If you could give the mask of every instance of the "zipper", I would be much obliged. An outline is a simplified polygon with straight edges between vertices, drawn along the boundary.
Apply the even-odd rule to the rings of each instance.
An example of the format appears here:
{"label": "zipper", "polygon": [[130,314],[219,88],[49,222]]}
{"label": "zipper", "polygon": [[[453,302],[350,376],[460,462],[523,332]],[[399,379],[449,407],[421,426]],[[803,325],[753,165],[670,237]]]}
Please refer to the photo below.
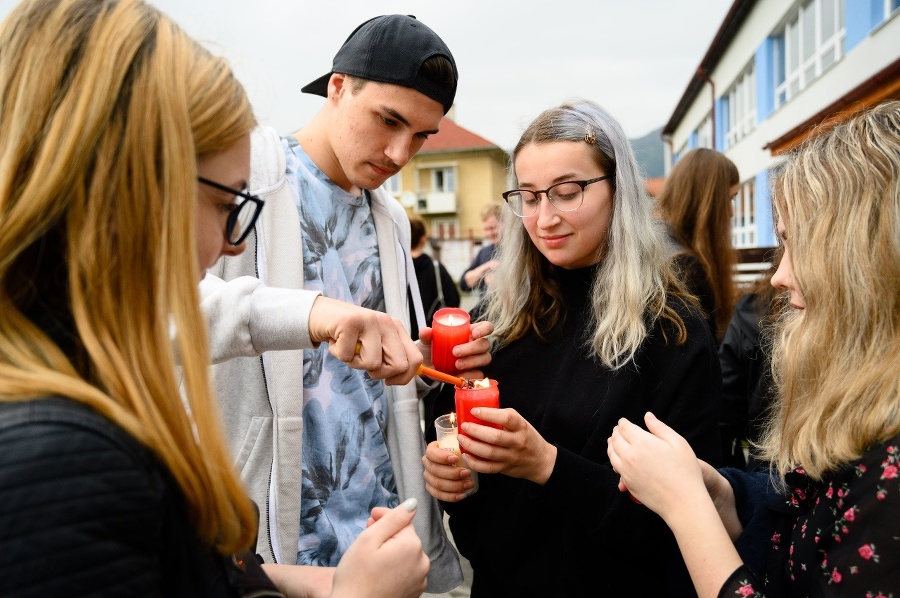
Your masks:
{"label": "zipper", "polygon": [[[272,536],[272,530],[270,510],[271,497],[270,492],[272,485],[273,466],[276,447],[273,446],[268,478],[266,489],[265,514],[265,520],[269,551],[272,558],[272,562],[278,564],[277,558],[274,551]],[[268,390],[267,378],[262,354],[260,355],[259,361],[263,382],[263,387],[273,415],[272,422],[273,427],[277,424],[277,417]],[[260,279],[258,260],[258,250],[259,244],[257,231],[254,229],[254,266],[256,277],[259,281]],[[256,228],[256,222],[253,227]]]}

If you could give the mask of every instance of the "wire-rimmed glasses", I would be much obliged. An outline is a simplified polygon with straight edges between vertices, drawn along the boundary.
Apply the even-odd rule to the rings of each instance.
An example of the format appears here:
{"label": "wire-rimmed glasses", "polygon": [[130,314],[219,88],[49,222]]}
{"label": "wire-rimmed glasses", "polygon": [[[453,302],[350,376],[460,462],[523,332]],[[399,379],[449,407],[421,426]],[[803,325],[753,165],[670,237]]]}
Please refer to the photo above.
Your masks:
{"label": "wire-rimmed glasses", "polygon": [[585,187],[593,183],[612,178],[613,174],[607,174],[593,179],[577,181],[566,181],[555,184],[544,190],[531,190],[515,189],[502,193],[502,197],[517,216],[524,218],[530,217],[536,213],[540,202],[540,195],[545,194],[553,207],[561,212],[569,212],[577,210],[583,204],[584,191]]}
{"label": "wire-rimmed glasses", "polygon": [[227,241],[234,246],[240,245],[250,233],[264,205],[265,201],[244,191],[239,191],[211,180],[202,177],[198,177],[199,182],[233,195],[240,198],[234,210],[227,215],[225,234]]}

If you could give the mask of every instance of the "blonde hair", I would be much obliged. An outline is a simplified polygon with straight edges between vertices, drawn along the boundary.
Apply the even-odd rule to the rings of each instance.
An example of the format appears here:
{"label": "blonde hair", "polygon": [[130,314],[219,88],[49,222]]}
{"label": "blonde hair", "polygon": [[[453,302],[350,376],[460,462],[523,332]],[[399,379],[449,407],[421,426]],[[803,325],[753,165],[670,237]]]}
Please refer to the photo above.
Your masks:
{"label": "blonde hair", "polygon": [[502,210],[502,204],[498,202],[491,202],[483,207],[480,212],[480,218],[482,222],[487,220],[492,217],[500,219]]}
{"label": "blonde hair", "polygon": [[773,354],[773,372],[779,395],[768,429],[761,442],[761,456],[782,473],[799,466],[816,478],[858,458],[870,445],[900,432],[900,377],[896,371],[900,360],[900,102],[889,102],[859,115],[806,143],[793,155],[775,182],[773,198],[777,214],[783,223],[795,280],[803,293],[806,309],[784,315]]}
{"label": "blonde hair", "polygon": [[739,183],[739,172],[734,163],[723,154],[712,149],[698,148],[687,153],[679,159],[666,179],[664,187],[658,198],[658,203],[662,217],[671,225],[673,235],[686,252],[694,256],[701,266],[712,291],[714,313],[708,314],[715,322],[717,338],[722,338],[731,318],[736,298],[733,276],[737,257],[731,242],[731,198],[729,190]]}
{"label": "blonde hair", "polygon": [[[165,16],[140,0],[25,0],[11,13],[0,30],[0,229],[0,401],[18,401],[58,394],[86,404],[116,423],[155,453],[181,487],[198,537],[225,554],[248,548],[256,531],[255,514],[226,448],[208,375],[209,360],[204,319],[199,306],[195,223],[198,156],[223,151],[248,134],[256,122],[246,96],[225,62],[209,54]],[[176,350],[184,371],[185,398],[181,398],[175,372]]]}
{"label": "blonde hair", "polygon": [[[679,314],[667,304],[667,296],[686,302],[691,302],[671,268],[662,225],[652,217],[652,203],[645,193],[641,176],[628,140],[619,124],[597,104],[582,99],[550,109],[539,115],[526,129],[513,152],[510,170],[515,187],[515,157],[525,145],[567,141],[585,144],[604,173],[614,174],[613,213],[608,232],[597,257],[603,261],[595,276],[591,292],[593,335],[589,342],[591,351],[603,365],[611,369],[621,368],[631,361],[658,317],[672,322],[679,344],[686,340],[686,329]],[[532,330],[540,338],[564,320],[565,309],[555,266],[546,259],[530,240],[520,218],[506,208],[501,214],[502,244],[498,247],[500,264],[488,292],[486,318],[495,323],[496,347],[515,341]],[[594,135],[593,143],[587,143],[588,131]]]}

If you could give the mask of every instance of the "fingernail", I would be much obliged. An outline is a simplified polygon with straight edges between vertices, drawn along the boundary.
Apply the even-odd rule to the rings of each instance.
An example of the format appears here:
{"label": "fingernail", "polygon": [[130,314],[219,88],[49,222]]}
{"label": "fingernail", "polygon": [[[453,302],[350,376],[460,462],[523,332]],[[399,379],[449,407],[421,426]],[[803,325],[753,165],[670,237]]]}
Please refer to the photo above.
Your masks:
{"label": "fingernail", "polygon": [[417,506],[417,498],[410,498],[405,501],[402,504],[407,511],[412,512],[416,510]]}

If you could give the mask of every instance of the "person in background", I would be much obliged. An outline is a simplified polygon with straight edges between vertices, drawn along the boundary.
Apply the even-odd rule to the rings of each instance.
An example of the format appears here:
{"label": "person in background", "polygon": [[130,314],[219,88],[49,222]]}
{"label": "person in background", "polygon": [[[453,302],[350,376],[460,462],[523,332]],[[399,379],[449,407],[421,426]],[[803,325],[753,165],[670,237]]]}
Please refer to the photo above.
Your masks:
{"label": "person in background", "polygon": [[[356,26],[335,56],[330,70],[301,89],[324,98],[322,108],[301,131],[282,137],[270,128],[258,128],[253,135],[250,189],[267,201],[267,208],[247,240],[252,250],[220,260],[200,285],[212,338],[216,382],[233,456],[263,516],[257,547],[267,562],[333,567],[364,528],[371,508],[396,506],[404,496],[419,500],[414,526],[431,561],[428,592],[449,591],[462,580],[457,554],[445,535],[439,504],[424,490],[421,457],[425,449],[418,403],[435,382],[415,375],[420,364],[430,362],[431,329],[425,326],[419,294],[413,279],[408,217],[398,202],[379,187],[406,164],[439,127],[456,94],[458,73],[451,51],[434,31],[410,15],[383,15]],[[470,341],[455,348],[458,369],[474,378],[490,360],[486,336],[492,329],[489,322],[473,328]],[[408,335],[416,325],[421,339],[415,344]],[[410,301],[414,304],[415,324],[409,322]]]}
{"label": "person in background", "polygon": [[498,203],[490,203],[482,209],[481,218],[486,244],[478,252],[472,262],[462,275],[460,279],[460,290],[470,292],[477,289],[483,295],[491,281],[492,275],[499,263],[496,258],[500,231],[499,223],[502,205]]}
{"label": "person in background", "polygon": [[[411,253],[425,316],[425,325],[430,326],[435,312],[439,309],[445,307],[460,307],[460,296],[455,282],[444,266],[436,259],[424,251],[428,241],[425,224],[421,219],[410,217],[411,239]],[[415,326],[412,335],[413,339],[418,339],[418,330]],[[411,313],[411,321],[415,321]]]}
{"label": "person in background", "polygon": [[[501,258],[483,310],[474,315],[495,323],[493,360],[483,373],[498,381],[501,409],[474,408],[474,416],[502,426],[500,430],[467,422],[459,439],[468,466],[479,473],[479,489],[469,497],[465,492],[474,486],[457,456],[430,442],[425,457],[427,489],[444,503],[456,545],[473,567],[472,597],[561,596],[676,596],[693,593],[673,536],[660,519],[616,490],[618,481],[606,456],[606,440],[620,417],[633,417],[652,408],[689,438],[698,453],[716,461],[719,451],[717,408],[720,398],[721,377],[714,342],[693,297],[683,288],[669,260],[663,226],[654,219],[629,142],[619,124],[596,103],[580,100],[544,111],[526,128],[513,153],[513,174],[518,188],[504,193]],[[664,570],[646,587],[648,563],[658,563]]]}
{"label": "person in background", "polygon": [[[281,596],[250,550],[259,520],[228,452],[208,375],[210,354],[196,285],[204,270],[223,254],[238,255],[264,203],[243,191],[250,171],[250,132],[256,123],[247,96],[224,61],[211,55],[156,9],[139,0],[26,0],[14,8],[0,27],[0,121],[6,134],[0,138],[0,248],[0,467],[0,594],[4,596]],[[371,526],[358,538],[326,584],[308,574],[308,567],[265,565],[288,596],[417,596],[423,591],[429,562],[411,525],[415,500],[392,511],[373,510]],[[185,383],[180,394],[176,362]]]}
{"label": "person in background", "polygon": [[[760,458],[772,465],[772,472],[716,471],[698,459],[683,438],[649,413],[644,417],[649,432],[623,419],[608,442],[611,462],[622,477],[621,487],[660,515],[674,532],[700,598],[720,596],[900,596],[900,374],[896,365],[900,362],[900,102],[891,101],[878,106],[808,140],[790,156],[774,183],[773,204],[783,255],[771,284],[789,293],[789,306],[780,321],[771,363],[778,397],[759,446]],[[763,556],[757,560],[737,550],[750,534],[759,539],[751,545]]]}
{"label": "person in background", "polygon": [[680,158],[666,178],[663,189],[657,200],[660,215],[668,224],[674,250],[674,258],[683,276],[689,291],[699,299],[714,337],[720,342],[732,314],[736,293],[733,276],[736,257],[731,240],[732,198],[739,192],[739,173],[733,162],[719,152],[704,147],[689,151]]}
{"label": "person in background", "polygon": [[723,464],[732,467],[752,469],[761,465],[752,455],[748,458],[744,451],[759,441],[767,413],[773,399],[770,355],[771,341],[768,337],[777,315],[781,312],[783,296],[771,283],[771,278],[777,268],[779,256],[776,256],[771,267],[759,277],[737,302],[719,349],[719,356],[723,379],[722,392],[722,407],[720,417],[720,431],[723,449]]}

